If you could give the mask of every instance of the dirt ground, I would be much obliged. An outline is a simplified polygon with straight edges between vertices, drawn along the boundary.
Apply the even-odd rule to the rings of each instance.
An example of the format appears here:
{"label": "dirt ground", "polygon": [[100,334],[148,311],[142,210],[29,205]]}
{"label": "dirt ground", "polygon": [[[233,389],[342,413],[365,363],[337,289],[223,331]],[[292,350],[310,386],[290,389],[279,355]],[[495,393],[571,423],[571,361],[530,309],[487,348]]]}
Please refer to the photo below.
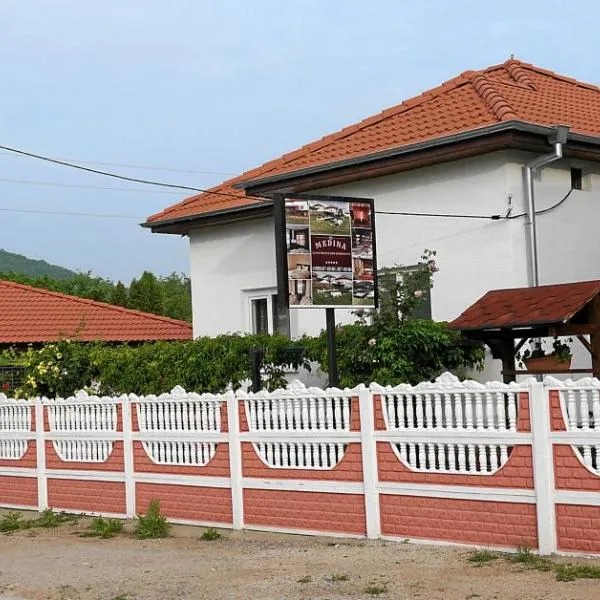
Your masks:
{"label": "dirt ground", "polygon": [[[329,600],[366,598],[435,600],[535,599],[596,600],[600,598],[600,580],[557,581],[554,573],[531,570],[502,558],[480,566],[469,562],[472,551],[464,548],[298,536],[249,532],[222,531],[222,537],[215,541],[200,541],[201,528],[175,527],[171,538],[140,541],[127,534],[106,540],[78,537],[87,524],[82,520],[77,526],[65,526],[52,530],[39,529],[0,535],[0,599],[55,600],[209,600],[230,599],[290,600],[311,599]],[[559,562],[590,563],[600,565],[600,561],[554,559]]]}

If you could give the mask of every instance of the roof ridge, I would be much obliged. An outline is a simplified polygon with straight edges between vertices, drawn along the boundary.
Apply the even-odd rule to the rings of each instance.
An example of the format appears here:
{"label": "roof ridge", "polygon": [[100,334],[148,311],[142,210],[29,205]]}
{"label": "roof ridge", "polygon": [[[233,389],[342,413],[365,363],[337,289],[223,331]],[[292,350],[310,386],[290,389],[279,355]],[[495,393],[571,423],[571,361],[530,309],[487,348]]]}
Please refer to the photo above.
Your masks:
{"label": "roof ridge", "polygon": [[554,71],[537,66],[530,63],[526,63],[513,59],[507,62],[512,62],[516,63],[525,70],[528,70],[548,76],[558,80],[574,84],[580,87],[593,91],[600,92],[600,86],[580,81],[574,78],[559,74]]}
{"label": "roof ridge", "polygon": [[506,69],[510,76],[517,82],[534,91],[537,91],[537,87],[535,83],[528,75],[523,67],[522,67],[520,62],[513,59],[506,62]]}
{"label": "roof ridge", "polygon": [[519,117],[513,108],[497,89],[491,80],[481,72],[473,77],[472,81],[474,88],[488,106],[501,121],[512,120],[518,120]]}
{"label": "roof ridge", "polygon": [[191,328],[191,324],[185,321],[180,320],[160,315],[144,312],[90,299],[57,292],[43,288],[36,287],[7,280],[0,279],[0,286],[11,287],[22,289],[32,292],[36,292],[45,295],[52,296],[67,300],[114,310],[118,312],[129,314],[135,314],[139,316],[186,327]]}

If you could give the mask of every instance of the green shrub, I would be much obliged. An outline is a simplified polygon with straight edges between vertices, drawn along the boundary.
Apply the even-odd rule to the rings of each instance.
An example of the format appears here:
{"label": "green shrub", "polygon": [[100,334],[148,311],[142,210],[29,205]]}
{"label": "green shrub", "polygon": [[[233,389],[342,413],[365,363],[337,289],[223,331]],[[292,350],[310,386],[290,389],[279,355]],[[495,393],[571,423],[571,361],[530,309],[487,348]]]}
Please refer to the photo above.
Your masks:
{"label": "green shrub", "polygon": [[295,367],[305,364],[301,351],[301,344],[279,335],[224,335],[213,338],[206,337],[190,341],[158,341],[134,346],[126,344],[112,345],[64,340],[35,349],[30,348],[23,352],[12,351],[7,354],[13,362],[25,367],[24,382],[17,395],[24,397],[46,396],[53,397],[66,397],[81,389],[86,389],[96,385],[96,393],[110,395],[129,393],[143,395],[164,393],[179,385],[188,391],[216,393],[238,387],[243,380],[250,379],[252,370],[250,351],[252,347],[261,347],[264,351],[264,365],[267,378],[266,385],[270,390],[285,385],[284,368],[289,364]]}
{"label": "green shrub", "polygon": [[146,539],[163,538],[168,536],[170,525],[165,516],[161,514],[160,504],[158,500],[152,500],[149,505],[146,514],[138,516],[136,520],[135,530],[135,534],[138,539]]}
{"label": "green shrub", "polygon": [[87,531],[84,535],[86,537],[99,537],[104,539],[111,538],[123,531],[123,523],[120,519],[97,517],[92,520]]}
{"label": "green shrub", "polygon": [[24,523],[21,513],[11,512],[4,515],[0,518],[0,532],[5,533],[14,531],[18,530],[22,528]]}
{"label": "green shrub", "polygon": [[206,541],[213,541],[218,539],[221,538],[221,535],[216,529],[212,528],[207,528],[203,533],[200,538],[201,540]]}

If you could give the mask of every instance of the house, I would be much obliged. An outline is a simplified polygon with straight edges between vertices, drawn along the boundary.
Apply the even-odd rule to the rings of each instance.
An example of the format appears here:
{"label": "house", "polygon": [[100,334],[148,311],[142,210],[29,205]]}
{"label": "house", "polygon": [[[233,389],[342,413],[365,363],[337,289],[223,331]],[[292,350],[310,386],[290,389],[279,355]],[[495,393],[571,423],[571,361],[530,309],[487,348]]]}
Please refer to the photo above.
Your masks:
{"label": "house", "polygon": [[64,338],[71,338],[84,341],[127,342],[139,342],[163,340],[192,340],[192,328],[189,323],[112,305],[7,281],[0,279],[0,346],[13,346],[54,342]]}
{"label": "house", "polygon": [[[273,208],[268,195],[275,192],[326,194],[375,199],[378,268],[414,265],[424,248],[437,249],[438,267],[431,296],[431,314],[437,320],[452,320],[490,289],[600,279],[600,246],[597,225],[600,221],[600,88],[513,59],[481,70],[465,72],[435,88],[251,170],[204,193],[189,198],[149,217],[144,225],[154,232],[189,236],[195,335],[251,330],[257,310],[263,314],[270,331],[274,328],[273,306],[277,292]],[[290,311],[291,335],[314,334],[325,326],[324,310]],[[354,318],[340,309],[335,314],[340,323]]]}

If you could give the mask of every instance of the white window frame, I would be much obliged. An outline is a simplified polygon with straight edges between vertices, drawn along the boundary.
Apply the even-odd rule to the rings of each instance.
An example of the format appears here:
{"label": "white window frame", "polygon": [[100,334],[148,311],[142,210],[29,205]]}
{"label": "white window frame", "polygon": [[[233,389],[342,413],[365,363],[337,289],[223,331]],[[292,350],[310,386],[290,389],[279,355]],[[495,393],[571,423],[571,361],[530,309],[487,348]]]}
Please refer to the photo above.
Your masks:
{"label": "white window frame", "polygon": [[253,301],[267,299],[267,322],[268,326],[267,331],[271,336],[275,331],[274,314],[274,298],[277,294],[277,289],[270,287],[268,288],[261,288],[253,290],[245,290],[243,293],[245,300],[243,304],[245,308],[245,312],[244,323],[245,321],[249,333],[254,334],[253,311]]}

